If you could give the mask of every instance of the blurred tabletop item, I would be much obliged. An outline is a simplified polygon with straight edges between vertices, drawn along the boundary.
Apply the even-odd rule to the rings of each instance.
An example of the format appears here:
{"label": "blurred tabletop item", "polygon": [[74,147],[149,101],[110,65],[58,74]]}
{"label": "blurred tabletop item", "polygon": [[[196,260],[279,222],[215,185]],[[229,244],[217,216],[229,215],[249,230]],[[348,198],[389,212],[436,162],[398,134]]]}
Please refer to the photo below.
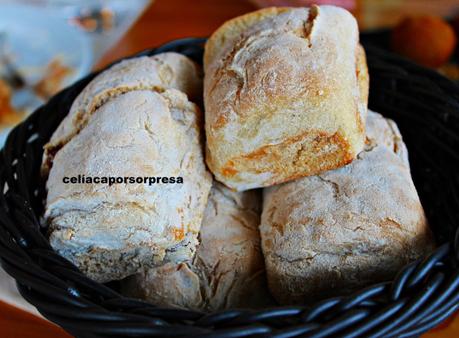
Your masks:
{"label": "blurred tabletop item", "polygon": [[11,6],[26,6],[35,10],[40,9],[46,9],[51,17],[61,19],[81,32],[91,41],[94,59],[97,60],[128,30],[144,10],[153,0],[0,0],[0,5],[7,4]]}
{"label": "blurred tabletop item", "polygon": [[[100,68],[118,59],[178,38],[189,37],[204,37],[209,35],[226,20],[263,6],[282,5],[303,5],[314,3],[340,4],[351,10],[358,19],[361,30],[392,26],[407,14],[423,14],[427,13],[449,17],[459,15],[459,0],[318,0],[314,1],[304,0],[193,0],[157,0],[153,2],[146,0],[28,0],[13,1],[0,0],[0,6],[6,3],[20,3],[27,2],[43,7],[64,8],[60,12],[66,20],[81,28],[96,47],[93,48],[93,59],[98,60],[100,55],[111,45],[113,45],[96,64],[95,68]],[[0,312],[1,338],[65,338],[70,337],[63,330],[31,313],[38,313],[16,293],[13,280],[1,271],[0,276]],[[459,338],[459,319],[457,315],[422,337],[425,338]],[[124,23],[119,23],[120,14],[113,10],[117,6],[124,6],[126,13],[132,11]],[[136,18],[147,4],[148,7],[140,18],[119,41],[115,43]],[[119,25],[113,36],[107,33],[117,25]],[[62,70],[54,68],[54,72],[61,74]],[[0,7],[0,17],[4,8]],[[16,308],[7,304],[14,304]]]}
{"label": "blurred tabletop item", "polygon": [[34,8],[20,4],[2,3],[0,10],[0,147],[2,146],[8,132],[14,125],[39,106],[60,89],[70,84],[90,71],[93,64],[93,59],[90,43],[83,33],[70,26],[45,8]]}
{"label": "blurred tabletop item", "polygon": [[0,147],[2,146],[10,129],[61,89],[69,85],[88,73],[96,62],[128,29],[143,11],[152,2],[148,0],[0,0]]}
{"label": "blurred tabletop item", "polygon": [[375,29],[383,27],[391,27],[397,24],[403,18],[408,15],[414,16],[427,14],[440,16],[446,18],[451,18],[459,14],[459,0],[360,0],[359,3],[361,4],[359,13],[357,15],[361,28],[366,29]]}

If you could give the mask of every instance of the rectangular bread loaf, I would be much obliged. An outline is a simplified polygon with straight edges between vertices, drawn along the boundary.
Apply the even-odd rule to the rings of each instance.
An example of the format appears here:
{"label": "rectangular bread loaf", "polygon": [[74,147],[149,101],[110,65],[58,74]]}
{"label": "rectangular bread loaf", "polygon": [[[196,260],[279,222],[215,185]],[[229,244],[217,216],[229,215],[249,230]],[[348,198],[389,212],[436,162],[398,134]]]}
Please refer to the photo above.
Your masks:
{"label": "rectangular bread loaf", "polygon": [[[54,134],[47,148],[54,150],[45,154],[43,165],[45,172],[49,171],[45,217],[49,225],[49,241],[57,252],[72,262],[91,278],[103,282],[123,278],[135,273],[145,266],[161,265],[167,262],[177,263],[192,258],[198,242],[197,238],[211,185],[211,175],[206,169],[202,151],[201,113],[198,107],[181,91],[172,87],[183,89],[199,85],[197,67],[183,55],[169,53],[149,58],[132,59],[119,64],[96,77],[77,98],[68,116]],[[172,184],[141,182],[130,183],[124,182],[112,185],[92,183],[66,184],[63,177],[90,177],[139,178],[162,177],[182,177],[183,183]],[[182,83],[186,74],[191,77],[187,85]],[[138,74],[139,69],[153,72]],[[183,63],[188,71],[182,70]]]}
{"label": "rectangular bread loaf", "polygon": [[364,52],[359,43],[357,22],[347,10],[331,6],[314,6],[310,8],[269,8],[244,15],[226,22],[210,38],[205,46],[204,65],[205,69],[204,93],[207,145],[206,162],[216,178],[229,187],[240,191],[253,188],[269,186],[340,167],[351,162],[364,147],[364,124],[367,108],[368,86],[368,74]]}
{"label": "rectangular bread loaf", "polygon": [[381,115],[369,112],[367,126],[367,142],[365,148],[352,163],[342,168],[266,189],[260,230],[267,271],[269,286],[276,299],[282,304],[307,303],[326,297],[345,294],[374,282],[389,280],[404,265],[432,251],[433,243],[424,212],[410,174],[407,151],[397,127],[393,121],[385,119]]}
{"label": "rectangular bread loaf", "polygon": [[244,307],[258,307],[270,305],[273,301],[268,291],[265,278],[264,261],[261,253],[260,240],[258,228],[260,219],[261,207],[261,199],[260,192],[255,190],[239,193],[233,192],[218,183],[214,183],[205,212],[200,234],[201,242],[193,260],[179,264],[169,263],[161,267],[148,269],[124,281],[123,289],[126,294],[147,300],[158,306],[185,308],[201,311],[214,311],[227,308]]}

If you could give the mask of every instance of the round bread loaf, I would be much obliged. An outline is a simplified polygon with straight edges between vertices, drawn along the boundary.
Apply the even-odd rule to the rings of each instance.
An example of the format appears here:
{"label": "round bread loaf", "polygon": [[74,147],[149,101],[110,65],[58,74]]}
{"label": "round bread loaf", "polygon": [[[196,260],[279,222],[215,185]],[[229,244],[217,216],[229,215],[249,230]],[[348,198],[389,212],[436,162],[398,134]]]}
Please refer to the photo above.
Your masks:
{"label": "round bread loaf", "polygon": [[346,10],[331,6],[314,7],[308,8],[271,8],[258,11],[230,20],[222,26],[211,36],[206,45],[204,59],[204,93],[207,145],[206,161],[217,179],[230,187],[239,191],[257,187],[264,187],[340,167],[351,162],[364,147],[364,124],[367,106],[368,88],[368,74],[364,52],[359,44],[357,23],[353,16]]}

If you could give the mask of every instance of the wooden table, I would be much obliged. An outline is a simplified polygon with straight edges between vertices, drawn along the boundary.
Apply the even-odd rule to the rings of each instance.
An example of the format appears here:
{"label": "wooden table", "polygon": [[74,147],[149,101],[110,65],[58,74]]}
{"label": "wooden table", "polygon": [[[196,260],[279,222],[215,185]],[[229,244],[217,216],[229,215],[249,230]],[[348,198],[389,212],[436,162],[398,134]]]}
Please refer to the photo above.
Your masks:
{"label": "wooden table", "polygon": [[[113,49],[106,54],[96,67],[101,67],[112,61],[144,49],[156,46],[173,39],[185,37],[203,37],[208,35],[226,20],[236,16],[255,9],[251,3],[245,0],[158,0],[149,7],[141,18]],[[61,329],[52,324],[4,303],[0,301],[0,337],[5,338],[64,338],[71,337]],[[375,16],[376,20],[371,19],[372,7],[367,4],[381,5],[384,1],[362,1],[356,14],[362,27],[370,27],[383,22],[393,21],[394,9],[386,3],[393,3],[397,0],[385,1],[379,16]],[[422,338],[451,338],[459,337],[459,318],[456,317],[427,334]],[[451,5],[458,5],[458,0],[406,0],[405,8],[410,11],[415,11],[423,6],[430,9],[432,3],[438,4],[440,2]],[[400,15],[400,11],[396,11],[397,15]]]}

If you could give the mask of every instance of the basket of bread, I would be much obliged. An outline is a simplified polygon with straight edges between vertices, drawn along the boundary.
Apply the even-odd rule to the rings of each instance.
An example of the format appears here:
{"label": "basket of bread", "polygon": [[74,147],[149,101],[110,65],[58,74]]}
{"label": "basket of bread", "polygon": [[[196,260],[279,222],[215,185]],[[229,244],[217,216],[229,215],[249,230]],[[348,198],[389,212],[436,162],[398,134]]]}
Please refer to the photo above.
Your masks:
{"label": "basket of bread", "polygon": [[58,93],[11,132],[0,156],[0,256],[3,269],[16,279],[20,294],[46,317],[77,337],[411,337],[435,327],[459,308],[459,255],[456,231],[459,221],[458,205],[459,87],[441,75],[369,44],[360,44],[356,19],[346,10],[331,6],[313,6],[309,8],[267,8],[225,22],[209,39],[181,39],[117,62]]}

